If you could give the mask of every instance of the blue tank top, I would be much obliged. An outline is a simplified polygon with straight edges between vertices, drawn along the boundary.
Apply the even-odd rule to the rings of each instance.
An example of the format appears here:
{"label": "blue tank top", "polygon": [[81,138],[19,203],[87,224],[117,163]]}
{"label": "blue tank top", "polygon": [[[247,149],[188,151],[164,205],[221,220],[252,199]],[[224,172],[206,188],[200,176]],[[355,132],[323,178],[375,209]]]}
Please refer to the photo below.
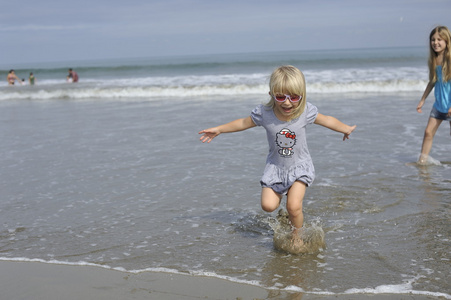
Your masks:
{"label": "blue tank top", "polygon": [[435,84],[435,92],[434,90],[435,97],[435,101],[434,106],[439,112],[443,113],[447,113],[451,106],[451,81],[443,81],[442,68],[442,66],[437,66],[436,68],[437,80]]}

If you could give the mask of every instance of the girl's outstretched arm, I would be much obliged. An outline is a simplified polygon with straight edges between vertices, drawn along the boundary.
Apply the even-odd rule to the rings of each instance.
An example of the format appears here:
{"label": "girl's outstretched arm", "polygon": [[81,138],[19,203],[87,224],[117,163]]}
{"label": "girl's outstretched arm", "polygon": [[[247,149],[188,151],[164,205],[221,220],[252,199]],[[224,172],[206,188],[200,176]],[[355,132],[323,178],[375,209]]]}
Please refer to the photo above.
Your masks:
{"label": "girl's outstretched arm", "polygon": [[251,128],[256,126],[250,116],[249,117],[238,119],[228,123],[200,131],[199,134],[204,134],[199,139],[204,143],[210,143],[212,139],[222,133],[227,133],[241,131]]}
{"label": "girl's outstretched arm", "polygon": [[343,141],[347,139],[349,139],[349,135],[353,132],[356,127],[356,125],[352,126],[347,125],[343,123],[337,119],[331,116],[326,116],[319,113],[318,113],[317,117],[314,123],[325,127],[332,130],[343,133],[344,134]]}

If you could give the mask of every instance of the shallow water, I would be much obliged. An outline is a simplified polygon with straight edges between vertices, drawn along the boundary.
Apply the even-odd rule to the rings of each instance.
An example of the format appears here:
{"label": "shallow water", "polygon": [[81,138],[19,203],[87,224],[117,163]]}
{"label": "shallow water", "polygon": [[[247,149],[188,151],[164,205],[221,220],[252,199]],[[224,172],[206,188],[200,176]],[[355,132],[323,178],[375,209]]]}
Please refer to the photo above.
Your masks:
{"label": "shallow water", "polygon": [[[0,256],[5,260],[19,258],[92,263],[130,270],[168,270],[221,277],[265,286],[318,293],[339,293],[391,289],[398,292],[414,291],[451,295],[448,279],[450,272],[450,250],[451,149],[449,124],[443,124],[438,131],[431,156],[441,161],[442,166],[417,166],[415,162],[419,155],[427,114],[417,114],[415,110],[419,95],[413,94],[368,94],[310,95],[309,101],[318,106],[320,113],[332,115],[347,123],[359,125],[349,141],[341,142],[341,135],[315,125],[308,127],[308,142],[318,176],[304,199],[305,222],[319,224],[325,233],[326,248],[318,253],[305,255],[292,255],[274,249],[270,220],[277,215],[264,213],[259,206],[260,192],[259,180],[263,170],[267,151],[266,138],[262,128],[220,136],[208,145],[199,142],[197,132],[204,128],[248,115],[255,106],[265,100],[255,96],[227,98],[222,96],[172,99],[118,101],[114,100],[4,101],[0,103],[1,145],[0,174]],[[425,110],[430,110],[431,100]]]}

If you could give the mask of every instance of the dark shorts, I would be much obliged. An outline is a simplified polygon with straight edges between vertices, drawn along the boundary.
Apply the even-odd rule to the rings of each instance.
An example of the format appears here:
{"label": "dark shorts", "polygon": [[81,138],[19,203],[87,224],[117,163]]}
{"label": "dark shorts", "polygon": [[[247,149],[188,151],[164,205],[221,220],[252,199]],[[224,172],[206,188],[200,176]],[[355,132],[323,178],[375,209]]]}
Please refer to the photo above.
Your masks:
{"label": "dark shorts", "polygon": [[430,117],[437,119],[446,121],[450,121],[451,123],[451,116],[447,116],[449,115],[446,113],[439,112],[435,107],[433,107],[431,112]]}

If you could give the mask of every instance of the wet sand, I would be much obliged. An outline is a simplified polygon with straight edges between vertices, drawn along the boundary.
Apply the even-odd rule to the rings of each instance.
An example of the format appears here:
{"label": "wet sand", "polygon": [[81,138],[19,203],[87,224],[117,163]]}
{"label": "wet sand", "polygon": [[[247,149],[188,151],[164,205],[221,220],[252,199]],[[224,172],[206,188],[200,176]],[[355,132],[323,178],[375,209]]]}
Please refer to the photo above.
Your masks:
{"label": "wet sand", "polygon": [[0,261],[0,282],[1,298],[11,300],[58,300],[63,299],[67,300],[92,299],[100,300],[131,299],[145,300],[154,299],[162,300],[217,299],[300,299],[306,300],[319,299],[323,300],[334,299],[370,299],[375,300],[398,299],[445,299],[440,297],[406,294],[381,294],[319,295],[272,290],[250,285],[231,282],[226,280],[211,277],[152,272],[130,273],[91,266],[80,266],[60,265],[35,262],[18,262]]}

